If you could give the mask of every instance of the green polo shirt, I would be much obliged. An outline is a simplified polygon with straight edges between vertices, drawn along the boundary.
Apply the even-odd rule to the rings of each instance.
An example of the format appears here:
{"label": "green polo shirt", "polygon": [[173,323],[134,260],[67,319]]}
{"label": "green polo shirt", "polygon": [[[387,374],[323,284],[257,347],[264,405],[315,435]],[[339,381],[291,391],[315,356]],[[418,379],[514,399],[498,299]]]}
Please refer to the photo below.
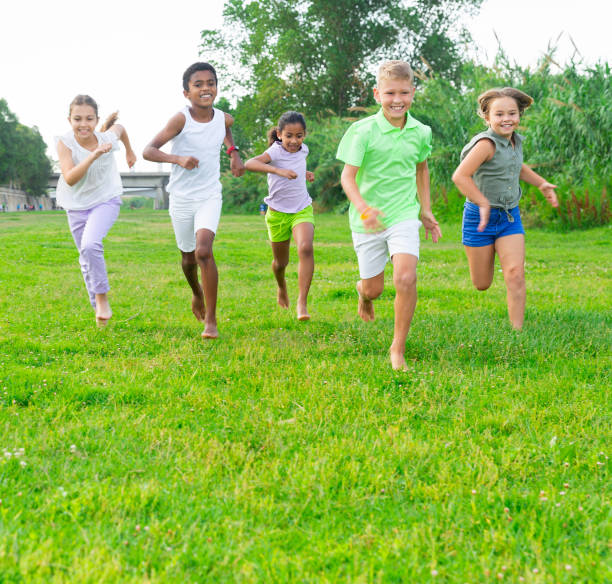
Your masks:
{"label": "green polo shirt", "polygon": [[[385,118],[382,109],[378,113],[358,121],[350,126],[340,142],[337,153],[337,158],[347,164],[360,167],[355,178],[361,195],[369,206],[380,209],[385,215],[381,220],[386,228],[405,220],[418,218],[420,209],[416,186],[416,165],[426,160],[431,152],[431,128],[417,121],[408,112],[404,128],[396,128]],[[349,211],[349,221],[351,230],[357,232],[366,232],[355,206],[351,203]]]}

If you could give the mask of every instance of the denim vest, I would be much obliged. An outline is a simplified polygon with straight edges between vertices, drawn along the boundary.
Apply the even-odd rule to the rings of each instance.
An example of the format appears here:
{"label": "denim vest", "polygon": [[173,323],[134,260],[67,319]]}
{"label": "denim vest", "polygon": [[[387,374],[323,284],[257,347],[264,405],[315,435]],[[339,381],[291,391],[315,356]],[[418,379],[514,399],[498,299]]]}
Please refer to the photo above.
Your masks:
{"label": "denim vest", "polygon": [[463,149],[460,157],[462,161],[477,142],[485,138],[492,140],[495,146],[495,153],[491,160],[484,162],[476,171],[473,176],[474,183],[487,199],[492,207],[508,210],[517,206],[522,194],[519,178],[523,162],[522,143],[523,137],[515,132],[513,136],[514,146],[511,141],[495,133],[490,129],[475,135]]}

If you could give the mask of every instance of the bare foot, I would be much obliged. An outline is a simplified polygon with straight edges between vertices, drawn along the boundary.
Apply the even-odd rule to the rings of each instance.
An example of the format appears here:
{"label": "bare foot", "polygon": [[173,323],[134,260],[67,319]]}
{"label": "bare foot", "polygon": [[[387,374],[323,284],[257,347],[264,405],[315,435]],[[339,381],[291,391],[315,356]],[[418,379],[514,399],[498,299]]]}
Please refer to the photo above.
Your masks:
{"label": "bare foot", "polygon": [[194,294],[192,298],[191,308],[194,315],[199,322],[204,322],[206,313],[203,295],[198,296]]}
{"label": "bare foot", "polygon": [[366,322],[375,320],[374,309],[373,303],[371,300],[364,298],[361,293],[360,286],[361,281],[356,283],[356,288],[358,295],[358,313],[362,320]]}
{"label": "bare foot", "polygon": [[297,314],[297,319],[300,321],[306,321],[310,320],[310,315],[309,315],[306,303],[301,303],[298,299]]}
{"label": "bare foot", "polygon": [[390,350],[390,358],[393,371],[394,370],[407,371],[408,367],[403,353]]}
{"label": "bare foot", "polygon": [[219,335],[216,323],[206,323],[204,331],[201,333],[202,339],[217,339]]}
{"label": "bare foot", "polygon": [[286,287],[279,287],[277,293],[277,304],[283,308],[288,308],[289,306],[289,300],[288,293]]}
{"label": "bare foot", "polygon": [[110,320],[110,318],[104,318],[96,316],[96,324],[98,328],[105,328],[108,324]]}
{"label": "bare foot", "polygon": [[96,319],[97,326],[101,328],[106,326],[108,322],[112,316],[112,311],[109,303],[108,298],[106,293],[102,294],[95,294],[95,301],[96,305],[95,309]]}

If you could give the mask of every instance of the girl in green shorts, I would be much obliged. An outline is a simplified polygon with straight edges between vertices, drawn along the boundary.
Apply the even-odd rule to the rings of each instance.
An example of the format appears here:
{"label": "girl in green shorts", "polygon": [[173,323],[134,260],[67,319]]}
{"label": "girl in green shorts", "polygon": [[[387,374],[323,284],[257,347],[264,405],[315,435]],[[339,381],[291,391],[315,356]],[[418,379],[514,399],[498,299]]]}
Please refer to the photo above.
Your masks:
{"label": "girl in green shorts", "polygon": [[303,142],[306,134],[306,123],[302,114],[289,110],[281,116],[277,125],[268,132],[268,150],[246,162],[246,169],[255,172],[267,173],[269,195],[264,200],[268,207],[265,218],[273,254],[272,269],[278,285],[277,302],[283,308],[289,308],[289,300],[285,275],[285,271],[288,264],[291,235],[295,238],[298,254],[298,280],[297,319],[303,322],[310,319],[307,306],[307,298],[314,271],[313,241],[314,233],[314,221],[312,201],[306,187],[306,181],[314,182],[314,174],[306,169],[306,160],[309,150]]}

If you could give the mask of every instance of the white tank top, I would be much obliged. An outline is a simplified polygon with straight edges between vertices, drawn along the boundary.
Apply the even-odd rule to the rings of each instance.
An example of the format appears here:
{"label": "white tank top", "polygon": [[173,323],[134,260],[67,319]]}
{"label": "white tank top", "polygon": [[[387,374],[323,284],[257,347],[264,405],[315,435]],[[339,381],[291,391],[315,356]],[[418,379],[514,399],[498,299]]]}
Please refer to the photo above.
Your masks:
{"label": "white tank top", "polygon": [[222,189],[220,179],[220,150],[226,135],[225,116],[221,110],[214,108],[212,121],[204,123],[195,121],[190,114],[189,106],[185,106],[181,112],[185,117],[185,124],[181,132],[174,138],[171,152],[175,155],[186,156],[192,156],[198,159],[199,163],[198,167],[188,170],[176,164],[172,166],[168,190],[172,199],[176,202],[180,200],[204,200],[215,197],[221,197]]}
{"label": "white tank top", "polygon": [[[111,143],[113,148],[107,153],[103,154],[91,164],[83,178],[72,186],[68,185],[61,173],[56,190],[56,200],[58,205],[67,210],[86,210],[121,195],[123,191],[121,179],[114,156],[114,151],[119,150],[117,134],[112,129],[102,133],[94,132],[99,144]],[[75,166],[91,155],[91,151],[87,150],[78,143],[72,131],[60,137],[55,137],[56,145],[60,141],[71,151],[73,162]]]}

